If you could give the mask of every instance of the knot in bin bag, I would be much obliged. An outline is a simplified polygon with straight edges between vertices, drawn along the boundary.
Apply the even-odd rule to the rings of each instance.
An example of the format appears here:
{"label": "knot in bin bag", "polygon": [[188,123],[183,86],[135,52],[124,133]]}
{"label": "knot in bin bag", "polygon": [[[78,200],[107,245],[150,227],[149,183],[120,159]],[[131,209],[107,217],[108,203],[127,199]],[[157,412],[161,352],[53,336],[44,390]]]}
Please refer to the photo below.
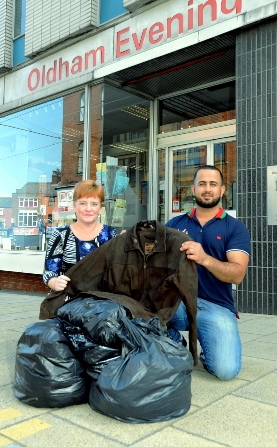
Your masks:
{"label": "knot in bin bag", "polygon": [[87,397],[89,382],[87,381],[85,372],[80,362],[75,356],[70,347],[70,343],[62,331],[62,326],[59,319],[55,318],[34,323],[29,325],[21,336],[17,345],[15,367],[15,379],[14,392],[16,397],[23,403],[36,407],[61,407],[84,403],[88,401]]}
{"label": "knot in bin bag", "polygon": [[62,322],[67,334],[76,350],[82,349],[82,344],[74,334],[74,328],[79,328],[85,336],[90,338],[96,344],[117,349],[121,346],[121,341],[118,337],[117,333],[121,324],[121,318],[127,316],[127,312],[125,308],[119,304],[108,299],[101,299],[92,294],[86,293],[80,293],[75,299],[67,303],[58,310],[57,315]]}
{"label": "knot in bin bag", "polygon": [[89,398],[89,403],[92,409],[106,415],[124,422],[141,423],[166,421],[183,415],[189,410],[191,403],[191,374],[193,367],[193,361],[191,353],[181,344],[175,342],[166,336],[160,324],[159,318],[155,317],[149,319],[134,319],[122,318],[122,330],[117,333],[123,343],[122,356],[113,360],[103,368],[96,382],[92,382]]}
{"label": "knot in bin bag", "polygon": [[78,298],[68,303],[58,310],[58,317],[61,321],[63,326],[63,330],[70,342],[74,351],[84,367],[87,374],[92,380],[96,380],[101,369],[110,361],[121,354],[122,344],[121,340],[117,334],[120,329],[122,317],[126,317],[127,313],[124,307],[119,304],[108,299],[100,299],[95,296],[85,293],[80,294]]}

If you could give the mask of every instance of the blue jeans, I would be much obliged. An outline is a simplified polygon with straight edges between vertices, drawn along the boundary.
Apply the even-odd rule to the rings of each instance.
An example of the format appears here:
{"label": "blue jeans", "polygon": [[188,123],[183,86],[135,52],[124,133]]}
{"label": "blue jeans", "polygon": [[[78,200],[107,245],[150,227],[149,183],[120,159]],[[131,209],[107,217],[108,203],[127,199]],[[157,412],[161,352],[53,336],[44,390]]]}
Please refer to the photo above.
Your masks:
{"label": "blue jeans", "polygon": [[[197,298],[197,323],[198,337],[202,350],[200,355],[200,359],[207,371],[219,378],[221,380],[231,380],[240,372],[242,364],[241,360],[242,350],[236,315],[228,309],[200,298]],[[188,331],[189,325],[185,306],[182,302],[170,322],[174,329],[180,331]],[[176,342],[178,337],[176,332]]]}

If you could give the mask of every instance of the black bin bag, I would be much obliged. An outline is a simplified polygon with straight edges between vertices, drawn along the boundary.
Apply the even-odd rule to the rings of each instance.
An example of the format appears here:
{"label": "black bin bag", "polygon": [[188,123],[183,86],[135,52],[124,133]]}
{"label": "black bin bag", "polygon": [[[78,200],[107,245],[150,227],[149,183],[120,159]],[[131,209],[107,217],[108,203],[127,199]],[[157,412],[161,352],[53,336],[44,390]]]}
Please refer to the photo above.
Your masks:
{"label": "black bin bag", "polygon": [[191,374],[193,367],[193,360],[189,351],[181,344],[175,342],[165,335],[157,317],[147,320],[138,318],[131,320],[123,317],[124,329],[118,335],[122,337],[123,346],[125,345],[125,355],[123,348],[121,357],[113,360],[103,368],[97,380],[92,382],[89,397],[89,403],[92,409],[106,415],[124,422],[141,423],[166,421],[183,415],[189,410],[191,403]]}
{"label": "black bin bag", "polygon": [[[100,298],[92,294],[86,293],[81,293],[73,300],[68,302],[57,311],[57,315],[63,323],[67,323],[73,327],[77,327],[81,329],[82,333],[92,339],[94,343],[116,349],[121,346],[121,341],[118,337],[117,332],[121,325],[121,318],[126,316],[128,311],[121,305],[111,300]],[[73,344],[74,342],[74,337],[71,337]]]}
{"label": "black bin bag", "polygon": [[72,351],[67,337],[64,335],[60,321],[56,318],[37,322],[29,325],[21,336],[17,345],[15,365],[15,379],[14,392],[16,397],[23,403],[36,407],[58,408],[88,402],[89,386],[90,385],[83,367]]}
{"label": "black bin bag", "polygon": [[65,333],[72,345],[72,348],[83,365],[88,376],[95,381],[98,377],[99,373],[106,364],[113,359],[121,355],[122,342],[117,334],[121,327],[121,318],[127,316],[127,310],[119,304],[108,299],[101,299],[88,293],[81,293],[79,297],[69,302],[59,309],[57,314],[62,323],[64,333]]}

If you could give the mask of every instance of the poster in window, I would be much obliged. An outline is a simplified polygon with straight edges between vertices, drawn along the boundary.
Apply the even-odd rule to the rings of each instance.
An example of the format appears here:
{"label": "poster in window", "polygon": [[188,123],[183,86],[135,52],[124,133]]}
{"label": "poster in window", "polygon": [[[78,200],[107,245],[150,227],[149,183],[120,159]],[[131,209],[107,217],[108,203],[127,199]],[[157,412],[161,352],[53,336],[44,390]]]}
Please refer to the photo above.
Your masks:
{"label": "poster in window", "polygon": [[179,212],[180,210],[180,200],[178,199],[173,199],[172,204],[172,212]]}

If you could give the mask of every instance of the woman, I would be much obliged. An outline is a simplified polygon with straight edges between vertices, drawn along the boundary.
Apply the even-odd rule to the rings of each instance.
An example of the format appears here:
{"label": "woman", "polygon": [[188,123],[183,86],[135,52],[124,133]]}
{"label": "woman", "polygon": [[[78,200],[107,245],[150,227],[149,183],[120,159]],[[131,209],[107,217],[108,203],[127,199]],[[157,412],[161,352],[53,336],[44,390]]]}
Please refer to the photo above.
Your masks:
{"label": "woman", "polygon": [[76,216],[76,221],[69,226],[64,226],[55,230],[49,241],[46,254],[43,275],[43,282],[55,291],[60,291],[64,290],[70,278],[65,275],[68,269],[89,253],[112,238],[116,236],[115,229],[97,221],[98,217],[101,212],[104,199],[104,190],[102,186],[98,185],[92,180],[84,180],[75,185],[73,196],[74,209]]}

